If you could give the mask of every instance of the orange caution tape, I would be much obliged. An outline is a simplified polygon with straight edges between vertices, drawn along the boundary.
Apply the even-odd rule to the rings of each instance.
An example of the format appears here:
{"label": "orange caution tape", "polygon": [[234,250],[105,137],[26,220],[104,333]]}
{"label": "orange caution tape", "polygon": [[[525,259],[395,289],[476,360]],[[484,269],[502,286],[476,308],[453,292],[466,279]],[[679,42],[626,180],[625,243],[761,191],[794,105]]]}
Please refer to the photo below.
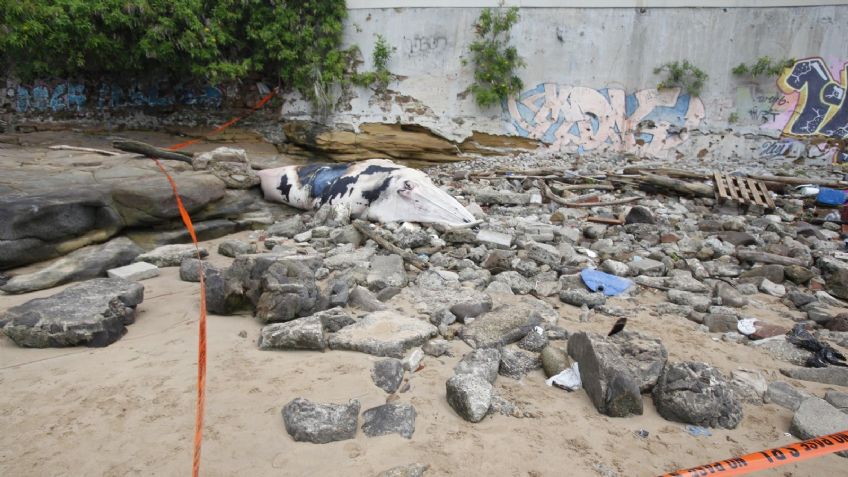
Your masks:
{"label": "orange caution tape", "polygon": [[[198,477],[199,473],[201,452],[203,423],[204,419],[207,354],[207,318],[206,299],[205,274],[200,272],[200,315],[198,327],[197,396],[196,400],[193,456],[192,465],[192,477]],[[166,177],[173,191],[180,215],[196,249],[198,259],[202,259],[196,234],[190,216],[184,206],[178,191],[176,183],[159,161],[154,159],[155,163]],[[263,106],[276,94],[272,91],[253,106],[249,114],[242,117],[236,117],[217,127],[208,135],[214,135],[224,130],[248,116]],[[173,145],[167,149],[178,150],[201,141],[206,138],[200,138]]]}
{"label": "orange caution tape", "polygon": [[659,477],[702,477],[715,474],[723,476],[736,476],[780,466],[805,460],[840,451],[848,451],[848,430],[795,443],[782,447],[775,448],[712,463],[664,474]]}

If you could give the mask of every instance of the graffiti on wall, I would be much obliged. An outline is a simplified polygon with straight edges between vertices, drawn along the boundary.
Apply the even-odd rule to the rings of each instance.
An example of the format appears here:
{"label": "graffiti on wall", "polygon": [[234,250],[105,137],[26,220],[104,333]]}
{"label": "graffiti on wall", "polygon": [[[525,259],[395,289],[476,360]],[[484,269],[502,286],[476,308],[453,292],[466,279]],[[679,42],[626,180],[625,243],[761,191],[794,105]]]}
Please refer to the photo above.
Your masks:
{"label": "graffiti on wall", "polygon": [[554,149],[581,152],[600,148],[651,156],[661,156],[685,140],[687,130],[697,126],[705,116],[704,106],[700,99],[680,93],[679,89],[647,89],[628,94],[622,89],[597,89],[544,83],[507,101],[506,108],[510,123],[518,135],[541,140]]}
{"label": "graffiti on wall", "polygon": [[777,85],[782,95],[771,105],[770,118],[762,127],[766,128],[780,130],[786,139],[814,140],[807,155],[830,157],[833,162],[844,162],[848,157],[843,148],[838,146],[848,139],[848,102],[846,102],[846,89],[848,89],[848,62],[838,61],[826,62],[823,58],[815,57],[798,60],[790,67],[785,69],[777,81]]}
{"label": "graffiti on wall", "polygon": [[426,55],[438,52],[445,49],[447,45],[447,37],[439,35],[435,36],[428,36],[414,35],[413,37],[409,38],[404,37],[404,50],[410,56]]}
{"label": "graffiti on wall", "polygon": [[21,113],[34,112],[81,112],[87,107],[94,106],[99,110],[129,107],[167,107],[176,105],[218,108],[222,104],[223,95],[220,89],[209,85],[199,89],[178,87],[168,94],[161,94],[157,85],[143,86],[136,84],[126,89],[116,84],[101,84],[87,92],[87,86],[81,83],[63,82],[56,83],[51,86],[43,82],[31,86],[19,85],[14,90],[14,103],[16,111]]}

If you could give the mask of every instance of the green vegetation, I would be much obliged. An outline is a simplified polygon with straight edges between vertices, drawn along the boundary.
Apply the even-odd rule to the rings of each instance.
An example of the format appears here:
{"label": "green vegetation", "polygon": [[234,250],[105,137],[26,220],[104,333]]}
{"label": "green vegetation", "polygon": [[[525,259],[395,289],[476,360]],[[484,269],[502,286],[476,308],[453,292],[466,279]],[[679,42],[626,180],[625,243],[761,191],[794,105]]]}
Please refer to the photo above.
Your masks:
{"label": "green vegetation", "polygon": [[282,85],[299,91],[310,99],[324,105],[328,104],[332,86],[345,82],[352,50],[341,48],[343,25],[347,12],[344,0],[302,0],[295,2],[259,0],[29,0],[0,2],[0,60],[6,70],[27,81],[37,78],[56,78],[82,76],[114,79],[133,78],[151,78],[183,81],[198,80],[216,82],[252,78],[279,79]]}
{"label": "green vegetation", "polygon": [[469,90],[474,94],[478,106],[485,107],[495,104],[505,99],[510,95],[519,93],[523,86],[522,81],[516,75],[516,70],[526,65],[514,46],[509,46],[509,33],[512,27],[519,19],[518,8],[513,8],[484,9],[475,25],[477,38],[470,46],[472,60],[475,66],[474,81]]}
{"label": "green vegetation", "polygon": [[654,74],[662,74],[664,71],[667,77],[657,85],[657,89],[664,89],[676,87],[680,87],[683,91],[693,96],[699,96],[701,92],[708,75],[687,60],[684,60],[682,63],[677,61],[664,64],[654,69]]}
{"label": "green vegetation", "polygon": [[738,122],[739,118],[738,114],[736,112],[732,112],[729,116],[728,118],[728,122],[729,124],[733,124]]}
{"label": "green vegetation", "polygon": [[787,59],[781,60],[773,59],[767,56],[762,56],[755,63],[748,65],[741,63],[730,71],[736,76],[744,76],[749,75],[753,78],[764,76],[771,77],[780,75],[784,69],[793,67],[796,59]]}
{"label": "green vegetation", "polygon": [[392,75],[388,69],[387,64],[392,54],[397,48],[390,46],[383,36],[378,34],[374,47],[372,56],[372,60],[374,71],[354,73],[351,78],[352,82],[360,86],[366,87],[374,85],[375,89],[380,92],[385,91],[391,79]]}

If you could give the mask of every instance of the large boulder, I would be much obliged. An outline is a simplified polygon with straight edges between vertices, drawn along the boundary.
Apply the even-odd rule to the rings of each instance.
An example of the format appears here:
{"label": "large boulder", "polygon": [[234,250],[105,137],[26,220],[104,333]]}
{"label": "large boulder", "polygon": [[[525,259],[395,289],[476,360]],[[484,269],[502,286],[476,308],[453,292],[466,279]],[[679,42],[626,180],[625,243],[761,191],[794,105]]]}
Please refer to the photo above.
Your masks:
{"label": "large boulder", "polygon": [[704,363],[685,362],[668,364],[653,391],[653,401],[660,415],[669,420],[702,426],[719,427],[734,429],[742,419],[742,408],[727,379],[715,368]]}
{"label": "large boulder", "polygon": [[32,273],[14,276],[6,283],[0,286],[0,290],[9,293],[24,293],[53,287],[64,283],[103,276],[107,270],[125,265],[133,261],[143,250],[126,237],[119,237],[100,245],[93,245],[81,248],[37,271]]}
{"label": "large boulder", "polygon": [[268,267],[261,281],[262,293],[256,306],[256,315],[262,322],[274,322],[289,321],[299,317],[307,316],[319,310],[319,291],[316,284],[313,270],[301,262],[294,260],[277,261]]}
{"label": "large boulder", "polygon": [[643,410],[640,386],[640,381],[631,370],[623,356],[617,343],[600,336],[583,332],[578,332],[568,338],[568,355],[578,363],[583,387],[599,412],[614,417],[622,417],[632,414],[642,415]]}
{"label": "large boulder", "polygon": [[[115,205],[126,226],[136,226],[149,225],[180,218],[180,214],[170,184],[160,176],[150,176],[115,183],[112,188],[112,195]],[[171,174],[177,186],[182,203],[190,214],[199,211],[207,205],[224,197],[226,187],[222,181],[210,174],[180,173],[182,174]]]}
{"label": "large boulder", "polygon": [[2,331],[19,346],[43,348],[83,345],[90,346],[106,346],[119,339],[126,332],[126,326],[134,322],[136,306],[143,301],[144,285],[121,279],[99,278],[90,280],[68,288],[57,294],[44,298],[35,299],[9,309],[3,318],[6,323]]}
{"label": "large boulder", "polygon": [[283,407],[282,412],[285,428],[295,441],[306,441],[319,444],[355,438],[359,413],[361,405],[358,400],[352,400],[347,404],[326,404],[316,403],[300,398],[296,398]]}
{"label": "large boulder", "polygon": [[437,334],[436,326],[418,319],[400,315],[392,311],[378,311],[370,313],[354,324],[344,327],[329,338],[329,345],[330,349],[357,351],[374,355],[402,358],[410,348],[423,345],[430,338]]}

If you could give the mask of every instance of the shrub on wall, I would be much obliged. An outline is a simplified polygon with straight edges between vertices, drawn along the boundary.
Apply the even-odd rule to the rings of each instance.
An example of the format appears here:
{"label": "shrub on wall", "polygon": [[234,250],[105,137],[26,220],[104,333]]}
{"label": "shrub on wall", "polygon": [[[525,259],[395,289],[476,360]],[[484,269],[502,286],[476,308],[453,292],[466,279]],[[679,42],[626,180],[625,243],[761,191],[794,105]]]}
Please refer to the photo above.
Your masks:
{"label": "shrub on wall", "polygon": [[701,92],[708,75],[703,71],[687,60],[681,62],[676,61],[664,64],[654,69],[654,74],[665,74],[665,78],[657,86],[658,89],[664,89],[678,87],[692,96],[699,96]]}
{"label": "shrub on wall", "polygon": [[343,25],[347,12],[344,0],[302,0],[295,2],[279,2],[263,0],[29,0],[0,2],[0,58],[6,70],[26,81],[39,78],[80,76],[116,79],[131,77],[154,77],[179,81],[190,80],[224,81],[255,77],[276,79],[314,100],[326,99],[330,85],[344,81],[351,51],[341,48]]}
{"label": "shrub on wall", "polygon": [[516,74],[516,70],[526,65],[514,46],[509,46],[509,33],[512,27],[519,19],[518,9],[513,7],[508,9],[484,9],[475,25],[477,38],[470,46],[471,56],[475,67],[474,76],[474,81],[469,90],[474,94],[477,104],[483,107],[493,105],[520,91],[523,86],[522,82]]}

